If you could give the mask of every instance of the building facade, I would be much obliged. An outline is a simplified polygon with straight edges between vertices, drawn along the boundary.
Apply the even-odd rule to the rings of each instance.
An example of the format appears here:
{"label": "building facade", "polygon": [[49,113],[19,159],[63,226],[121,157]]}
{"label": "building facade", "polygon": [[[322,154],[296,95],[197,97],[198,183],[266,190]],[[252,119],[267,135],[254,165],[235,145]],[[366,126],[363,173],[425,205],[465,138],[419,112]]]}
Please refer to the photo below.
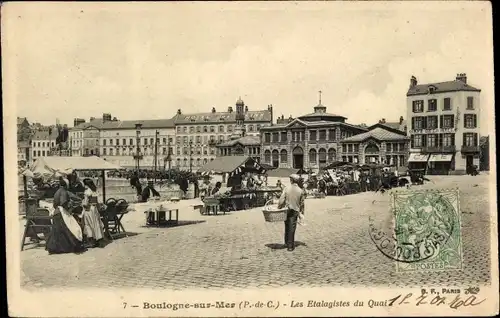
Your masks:
{"label": "building facade", "polygon": [[183,114],[181,110],[179,109],[174,119],[176,136],[175,155],[176,166],[183,170],[190,170],[195,171],[217,156],[217,145],[229,141],[236,131],[243,126],[247,137],[255,136],[259,136],[259,131],[264,127],[272,125],[273,113],[271,104],[266,110],[250,110],[240,98],[236,103],[236,112],[230,105],[226,112],[217,112],[214,107],[210,113]]}
{"label": "building facade", "polygon": [[341,161],[359,164],[382,164],[393,165],[397,167],[402,167],[407,165],[408,153],[408,138],[402,130],[389,127],[382,123],[378,123],[368,128],[368,131],[345,139],[341,141],[341,152],[340,157]]}
{"label": "building facade", "polygon": [[97,155],[108,161],[126,168],[135,168],[137,163],[137,156],[139,159],[139,167],[142,169],[152,169],[155,165],[155,160],[158,168],[175,166],[175,162],[172,158],[175,145],[175,132],[173,119],[121,121],[115,118],[111,119],[111,114],[104,114],[102,119],[94,119],[85,123],[80,122],[77,126],[72,128],[70,132],[70,142],[73,155],[78,156],[88,156]]}
{"label": "building facade", "polygon": [[340,141],[344,139],[367,131],[368,129],[346,123],[346,118],[340,115],[330,114],[326,112],[326,107],[321,104],[321,97],[319,104],[314,107],[314,112],[294,119],[292,118],[285,119],[284,117],[279,118],[276,125],[261,128],[261,163],[267,164],[277,167],[284,168],[307,169],[318,169],[324,167],[330,162],[340,160],[341,146]]}
{"label": "building facade", "polygon": [[45,128],[37,131],[33,135],[31,144],[32,146],[32,157],[33,161],[40,157],[46,157],[52,155],[52,151],[56,146],[56,140],[58,133],[56,129]]}
{"label": "building facade", "polygon": [[454,81],[424,84],[418,84],[417,79],[412,76],[407,94],[407,115],[409,123],[410,150],[409,165],[417,168],[426,169],[428,174],[460,174],[465,172],[467,166],[479,166],[479,159],[480,151],[479,146],[480,90],[467,84],[467,74],[458,74]]}
{"label": "building facade", "polygon": [[31,162],[32,160],[31,144],[32,132],[30,125],[27,118],[21,117],[23,118],[17,117],[17,151],[18,163],[26,164]]}

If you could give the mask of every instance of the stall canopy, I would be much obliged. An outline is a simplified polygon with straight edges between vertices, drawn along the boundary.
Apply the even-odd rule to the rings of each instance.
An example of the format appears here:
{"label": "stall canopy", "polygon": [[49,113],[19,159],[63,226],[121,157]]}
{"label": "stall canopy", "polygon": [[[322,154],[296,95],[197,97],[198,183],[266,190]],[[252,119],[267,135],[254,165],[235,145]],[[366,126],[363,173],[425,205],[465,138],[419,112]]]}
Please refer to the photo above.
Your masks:
{"label": "stall canopy", "polygon": [[347,165],[351,164],[352,165],[353,163],[339,161],[335,161],[326,166],[324,169],[332,169]]}
{"label": "stall canopy", "polygon": [[452,159],[453,155],[451,154],[434,154],[430,156],[429,161],[432,162],[450,162]]}
{"label": "stall canopy", "polygon": [[278,169],[274,169],[267,172],[267,175],[270,177],[279,177],[281,178],[288,177],[293,174],[304,174],[300,172],[305,172],[301,169],[289,168],[276,168]]}
{"label": "stall canopy", "polygon": [[409,157],[408,162],[427,162],[429,155],[425,154],[421,154],[411,153]]}
{"label": "stall canopy", "polygon": [[226,156],[224,157],[218,157],[212,161],[209,162],[198,170],[199,173],[234,173],[232,172],[238,173],[243,171],[263,173],[265,170],[257,161],[250,157],[242,156]]}
{"label": "stall canopy", "polygon": [[46,177],[65,175],[69,174],[75,170],[117,170],[122,169],[121,167],[108,162],[96,156],[86,157],[62,157],[55,156],[51,157],[41,157],[36,160],[29,170],[35,175]]}

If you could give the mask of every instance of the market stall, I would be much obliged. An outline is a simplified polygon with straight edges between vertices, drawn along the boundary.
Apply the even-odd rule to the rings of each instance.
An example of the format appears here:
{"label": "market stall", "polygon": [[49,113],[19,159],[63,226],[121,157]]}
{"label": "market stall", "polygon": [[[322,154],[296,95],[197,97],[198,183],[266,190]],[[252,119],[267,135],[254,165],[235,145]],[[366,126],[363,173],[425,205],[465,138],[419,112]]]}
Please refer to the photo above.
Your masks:
{"label": "market stall", "polygon": [[[122,168],[110,163],[98,157],[54,157],[44,157],[38,158],[30,168],[22,171],[24,187],[24,200],[27,222],[25,232],[23,236],[22,249],[25,244],[26,233],[31,230],[37,231],[36,227],[39,222],[44,223],[46,228],[51,224],[46,225],[48,215],[38,213],[41,209],[51,214],[51,199],[44,196],[40,196],[40,191],[28,191],[28,178],[39,178],[46,182],[50,180],[56,180],[62,176],[66,177],[78,171],[100,171],[102,179],[102,202],[107,204],[110,200],[121,203],[117,204],[102,205],[101,216],[107,233],[112,239],[114,234],[125,233],[121,220],[123,215],[127,213],[128,204],[122,200],[118,200],[111,198],[106,202],[106,171],[120,169]],[[111,223],[112,228],[108,227]]]}
{"label": "market stall", "polygon": [[213,197],[219,201],[221,211],[233,211],[246,209],[254,207],[264,206],[268,197],[276,193],[281,193],[281,188],[266,186],[262,183],[260,178],[266,171],[257,161],[250,157],[244,156],[227,156],[225,157],[219,157],[199,169],[198,172],[202,174],[217,174],[222,175],[222,179],[227,187],[227,191],[220,191],[214,195],[210,194],[207,199],[213,206]]}

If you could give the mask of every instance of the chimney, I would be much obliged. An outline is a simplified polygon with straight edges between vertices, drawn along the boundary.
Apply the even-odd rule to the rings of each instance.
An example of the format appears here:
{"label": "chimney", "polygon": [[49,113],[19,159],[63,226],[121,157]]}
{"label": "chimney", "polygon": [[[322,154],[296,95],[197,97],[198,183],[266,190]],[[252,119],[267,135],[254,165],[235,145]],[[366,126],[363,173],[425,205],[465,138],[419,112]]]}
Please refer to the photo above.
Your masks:
{"label": "chimney", "polygon": [[230,105],[228,108],[228,112],[231,113],[233,112],[233,109]]}
{"label": "chimney", "polygon": [[399,122],[400,126],[402,124],[404,120],[403,116],[400,116]]}
{"label": "chimney", "polygon": [[458,73],[456,77],[456,81],[460,81],[464,83],[465,84],[467,84],[467,78],[466,73]]}
{"label": "chimney", "polygon": [[177,115],[181,115],[182,113],[181,109],[178,109],[177,111]]}
{"label": "chimney", "polygon": [[85,120],[80,118],[74,118],[74,127],[75,127],[83,123],[85,123]]}
{"label": "chimney", "polygon": [[111,121],[112,118],[110,113],[103,113],[103,117],[102,118],[103,122],[110,121]]}
{"label": "chimney", "polygon": [[249,112],[248,111],[248,106],[245,106],[245,113]]}
{"label": "chimney", "polygon": [[381,124],[385,124],[386,122],[385,118],[381,118],[383,119],[379,120],[380,125]]}
{"label": "chimney", "polygon": [[272,126],[273,124],[273,119],[274,121],[273,114],[273,108],[271,103],[269,106],[268,104],[268,110],[270,113],[270,122]]}
{"label": "chimney", "polygon": [[118,121],[117,117],[113,117],[112,121]]}
{"label": "chimney", "polygon": [[95,117],[90,117],[90,121],[94,121],[95,119]]}
{"label": "chimney", "polygon": [[415,76],[411,76],[410,84],[410,88],[414,87],[418,84],[417,80]]}
{"label": "chimney", "polygon": [[212,113],[216,113],[216,110],[214,106],[212,109]]}

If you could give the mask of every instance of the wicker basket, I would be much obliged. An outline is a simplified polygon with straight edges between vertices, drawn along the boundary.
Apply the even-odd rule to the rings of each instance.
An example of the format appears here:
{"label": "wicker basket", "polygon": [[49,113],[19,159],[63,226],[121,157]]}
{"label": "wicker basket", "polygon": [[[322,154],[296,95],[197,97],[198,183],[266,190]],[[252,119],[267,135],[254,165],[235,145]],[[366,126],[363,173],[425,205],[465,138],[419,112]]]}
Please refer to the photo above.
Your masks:
{"label": "wicker basket", "polygon": [[273,200],[270,200],[266,202],[266,203],[263,210],[262,210],[266,222],[281,222],[285,221],[287,217],[287,213],[288,209],[286,208],[279,209],[276,207],[271,206],[270,204]]}

